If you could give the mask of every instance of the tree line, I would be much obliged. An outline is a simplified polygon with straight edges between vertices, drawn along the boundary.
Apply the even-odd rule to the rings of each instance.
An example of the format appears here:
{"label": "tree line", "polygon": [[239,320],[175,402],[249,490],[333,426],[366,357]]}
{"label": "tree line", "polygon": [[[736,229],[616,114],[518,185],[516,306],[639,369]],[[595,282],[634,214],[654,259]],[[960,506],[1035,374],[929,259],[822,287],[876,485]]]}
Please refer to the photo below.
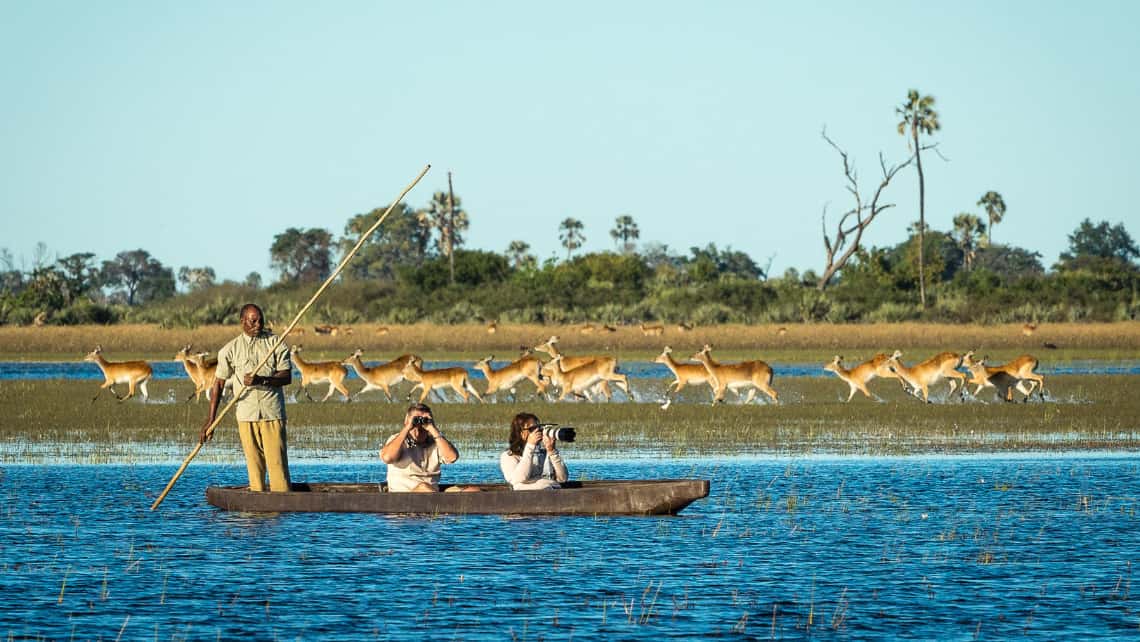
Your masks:
{"label": "tree line", "polygon": [[[965,209],[953,217],[951,229],[935,230],[926,224],[923,152],[938,151],[929,138],[942,127],[933,97],[912,89],[895,111],[901,117],[897,132],[908,140],[908,157],[891,164],[879,153],[881,176],[867,192],[847,151],[824,131],[822,137],[839,155],[852,203],[829,228],[826,207],[822,216],[824,257],[820,271],[790,269],[777,276],[744,252],[709,244],[679,252],[657,242],[639,244],[640,231],[632,214],[617,215],[609,232],[615,249],[576,255],[587,239],[585,225],[573,216],[561,220],[556,231],[566,257],[538,260],[525,239],[510,240],[503,252],[465,248],[470,218],[448,177],[448,191],[436,191],[422,208],[396,205],[385,224],[367,240],[315,314],[326,322],[453,323],[479,321],[559,323],[663,321],[694,324],[784,322],[874,322],[910,320],[973,322],[1116,320],[1136,318],[1140,250],[1123,225],[1085,219],[1068,235],[1069,247],[1048,270],[1036,251],[994,242],[993,228],[1006,217],[1006,203],[999,192],[987,189],[975,203],[982,215]],[[92,252],[48,260],[49,250],[41,242],[28,269],[18,268],[9,249],[0,249],[0,324],[149,322],[183,326],[229,322],[238,305],[248,299],[260,300],[271,319],[289,319],[383,211],[378,209],[350,216],[339,236],[324,228],[288,228],[275,236],[268,253],[277,278],[267,285],[256,271],[241,280],[219,282],[210,266],[167,267],[143,249],[126,250],[99,262]],[[900,172],[913,164],[919,180],[919,220],[908,223],[908,239],[891,247],[866,247],[861,235],[890,204],[884,194]]]}

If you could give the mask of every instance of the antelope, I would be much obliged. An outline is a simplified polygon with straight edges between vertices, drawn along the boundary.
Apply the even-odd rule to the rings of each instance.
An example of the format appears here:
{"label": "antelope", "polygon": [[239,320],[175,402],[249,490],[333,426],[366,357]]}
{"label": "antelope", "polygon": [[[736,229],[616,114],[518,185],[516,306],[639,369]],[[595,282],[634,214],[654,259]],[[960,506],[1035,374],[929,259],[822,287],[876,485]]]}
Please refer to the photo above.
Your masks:
{"label": "antelope", "polygon": [[1036,388],[1043,401],[1044,397],[1044,378],[1035,372],[1039,363],[1036,358],[1028,354],[1019,356],[1009,363],[997,366],[985,366],[985,358],[974,361],[972,351],[963,356],[962,364],[971,372],[970,384],[976,384],[974,397],[985,387],[992,387],[1000,393],[1004,392],[1003,396],[1006,401],[1013,401],[1013,389],[1015,388],[1025,396],[1026,402]]}
{"label": "antelope", "polygon": [[890,370],[887,364],[889,357],[884,353],[878,353],[870,360],[860,364],[849,370],[842,366],[843,356],[836,355],[831,363],[824,365],[823,369],[835,374],[850,386],[850,390],[847,402],[851,401],[856,391],[862,392],[868,399],[873,397],[867,388],[867,383],[877,377],[890,378],[898,378],[897,374]]}
{"label": "antelope", "polygon": [[603,331],[608,332],[616,332],[617,330],[618,329],[614,326],[609,324],[603,324],[601,328]]}
{"label": "antelope", "polygon": [[700,351],[693,355],[692,359],[699,361],[704,365],[714,387],[714,396],[713,405],[724,400],[725,389],[731,389],[739,394],[739,389],[748,388],[749,393],[744,403],[750,403],[754,398],[757,390],[762,391],[778,404],[778,394],[771,386],[773,372],[769,365],[759,360],[749,361],[733,364],[719,364],[711,358],[711,346],[707,344]]}
{"label": "antelope", "polygon": [[587,323],[579,327],[579,332],[582,334],[590,334],[594,333],[595,329],[595,325]]}
{"label": "antelope", "polygon": [[386,363],[371,367],[365,366],[361,359],[363,349],[359,348],[340,363],[354,369],[357,375],[366,384],[363,388],[353,395],[353,397],[370,390],[379,390],[383,392],[389,402],[393,401],[390,388],[404,381],[403,366],[414,355],[408,354],[402,355]]}
{"label": "antelope", "polygon": [[195,386],[195,390],[186,398],[187,403],[193,398],[197,403],[204,391],[209,401],[216,376],[217,358],[209,359],[207,353],[191,354],[192,344],[186,344],[174,357],[174,361],[181,361],[187,374]]}
{"label": "antelope", "polygon": [[381,326],[377,328],[376,333],[379,335],[387,335],[390,331],[390,329],[386,326]]}
{"label": "antelope", "polygon": [[[563,356],[563,369],[570,370],[594,362],[601,362],[600,367],[611,375],[616,375],[617,361],[614,357],[606,356],[572,356],[562,355],[556,345],[560,340],[559,335],[552,335],[545,343],[535,346],[532,350],[544,352],[553,358]],[[560,387],[561,373],[558,366],[551,361],[546,363],[542,368],[542,375],[550,379],[556,385]],[[602,379],[598,385],[608,401],[613,397],[608,381],[617,379],[616,378]],[[628,395],[628,383],[625,389]]]}
{"label": "antelope", "polygon": [[644,336],[661,336],[664,332],[664,326],[659,324],[647,326],[642,323],[639,326]]}
{"label": "antelope", "polygon": [[[134,395],[136,387],[140,389],[144,402],[148,400],[147,383],[153,373],[152,367],[144,361],[109,362],[102,355],[101,345],[97,345],[94,350],[85,356],[84,360],[96,363],[106,379],[92,400],[93,404],[103,389],[109,389],[114,396],[120,401],[124,401]],[[121,398],[112,386],[117,383],[128,383],[128,394]]]}
{"label": "antelope", "polygon": [[314,326],[314,330],[317,334],[335,336],[340,329],[336,326],[326,324],[322,325]]}
{"label": "antelope", "polygon": [[285,336],[289,337],[298,336],[303,336],[306,331],[303,327],[296,326]]}
{"label": "antelope", "polygon": [[680,363],[674,360],[671,354],[672,350],[669,346],[665,346],[661,355],[655,358],[653,362],[664,364],[675,375],[675,381],[669,384],[666,395],[668,399],[670,389],[675,393],[679,393],[681,389],[691,384],[696,385],[709,383],[711,388],[716,388],[710,382],[710,375],[703,364],[696,364]]}
{"label": "antelope", "polygon": [[523,380],[528,379],[533,382],[540,395],[545,395],[547,385],[542,381],[541,374],[542,362],[531,355],[529,348],[516,360],[498,370],[494,370],[490,365],[494,358],[493,354],[475,363],[474,367],[482,372],[487,380],[487,386],[484,395],[489,396],[503,389],[512,389],[515,385]]}
{"label": "antelope", "polygon": [[678,332],[688,332],[692,330],[694,326],[692,324],[685,322],[681,322],[676,325]]}
{"label": "antelope", "polygon": [[409,399],[416,388],[422,388],[422,393],[419,401],[423,403],[433,389],[449,386],[459,394],[465,402],[469,400],[468,392],[481,402],[485,401],[470,383],[466,369],[459,367],[452,367],[433,370],[422,370],[423,360],[416,356],[412,356],[407,359],[403,369],[404,377],[415,384],[408,394]]}
{"label": "antelope", "polygon": [[328,382],[329,386],[327,394],[322,398],[322,402],[332,396],[334,390],[339,391],[345,399],[349,401],[349,393],[343,382],[347,374],[346,368],[340,363],[335,361],[317,362],[306,362],[300,356],[303,346],[297,345],[291,348],[292,361],[301,374],[300,388],[310,401],[314,401],[307,389],[307,385]]}
{"label": "antelope", "polygon": [[1038,323],[1027,323],[1023,324],[1021,331],[1023,335],[1028,337],[1033,335],[1038,327]]}
{"label": "antelope", "polygon": [[497,321],[492,321],[487,324],[486,331],[489,334],[495,334],[497,331]]}
{"label": "antelope", "polygon": [[943,352],[929,358],[909,368],[901,362],[902,351],[895,350],[888,360],[888,367],[900,377],[911,389],[911,393],[917,397],[921,392],[922,401],[929,403],[929,387],[944,377],[949,381],[951,395],[956,390],[959,383],[963,386],[959,392],[960,397],[964,394],[967,377],[956,369],[962,364],[962,356],[951,352]]}
{"label": "antelope", "polygon": [[628,377],[624,374],[613,372],[602,361],[596,361],[584,364],[568,370],[565,366],[565,357],[560,354],[551,359],[559,378],[559,385],[562,391],[558,400],[563,401],[570,395],[589,400],[589,390],[601,383],[612,381],[628,395],[630,395]]}

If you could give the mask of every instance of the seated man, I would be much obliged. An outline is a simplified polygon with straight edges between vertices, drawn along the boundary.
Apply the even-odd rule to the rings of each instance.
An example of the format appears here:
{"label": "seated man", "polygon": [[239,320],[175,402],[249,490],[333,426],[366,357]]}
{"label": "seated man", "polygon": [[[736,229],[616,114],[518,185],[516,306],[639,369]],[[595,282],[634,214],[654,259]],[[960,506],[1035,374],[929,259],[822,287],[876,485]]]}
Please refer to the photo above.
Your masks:
{"label": "seated man", "polygon": [[[380,452],[381,460],[388,464],[387,477],[389,492],[438,492],[441,465],[454,463],[459,457],[458,451],[439,430],[434,421],[430,408],[423,404],[414,404],[408,408],[402,430],[388,438]],[[447,491],[479,491],[478,487],[453,487]]]}

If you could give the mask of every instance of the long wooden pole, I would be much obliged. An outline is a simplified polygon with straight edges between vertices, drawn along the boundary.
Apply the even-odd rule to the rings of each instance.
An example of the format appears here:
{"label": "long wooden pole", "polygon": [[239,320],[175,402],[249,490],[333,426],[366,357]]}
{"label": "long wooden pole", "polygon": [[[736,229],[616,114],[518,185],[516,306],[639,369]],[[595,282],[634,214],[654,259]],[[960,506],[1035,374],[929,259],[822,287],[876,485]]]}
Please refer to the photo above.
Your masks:
{"label": "long wooden pole", "polygon": [[[362,234],[354,247],[347,253],[338,266],[297,314],[284,331],[276,335],[276,340],[269,352],[253,370],[255,372],[265,365],[268,360],[309,309],[339,275],[372,234],[385,220],[393,209],[430,169],[429,163],[400,194],[370,228]],[[236,395],[217,413],[214,420],[207,428],[203,440],[199,442],[185,459],[180,467],[151,506],[152,511],[158,507],[196,455],[200,452],[206,441],[210,438],[223,417],[239,401]]]}

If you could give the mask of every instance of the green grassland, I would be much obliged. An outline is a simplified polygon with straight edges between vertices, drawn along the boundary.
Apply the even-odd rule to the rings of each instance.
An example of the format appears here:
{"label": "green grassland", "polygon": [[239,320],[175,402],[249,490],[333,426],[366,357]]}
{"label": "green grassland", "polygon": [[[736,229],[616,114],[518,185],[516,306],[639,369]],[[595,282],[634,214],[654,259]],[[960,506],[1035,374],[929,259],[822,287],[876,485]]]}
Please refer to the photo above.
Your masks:
{"label": "green grassland", "polygon": [[[1140,395],[1135,394],[1135,376],[1056,375],[1047,378],[1047,401],[1000,403],[991,389],[963,402],[946,394],[946,384],[938,383],[935,403],[925,404],[904,394],[895,381],[876,380],[870,387],[882,401],[858,397],[846,404],[847,386],[835,378],[786,378],[775,381],[782,403],[741,405],[729,394],[730,404],[711,407],[707,388],[688,390],[665,411],[657,403],[607,402],[550,403],[520,390],[520,401],[498,400],[494,403],[432,403],[439,423],[468,457],[491,457],[504,448],[510,419],[519,411],[535,412],[543,420],[578,427],[578,441],[564,448],[574,456],[603,458],[837,454],[871,455],[1109,450],[1134,451],[1140,448]],[[97,381],[13,381],[0,386],[0,463],[67,461],[83,463],[180,461],[195,445],[207,408],[206,403],[182,402],[192,390],[188,381],[152,381],[150,404],[134,399],[119,403],[105,393],[92,403]],[[398,429],[407,402],[386,402],[379,393],[368,393],[349,403],[302,401],[288,404],[290,450],[293,458],[364,460],[375,459],[381,440]],[[233,417],[226,417],[199,460],[241,462]],[[634,385],[641,399],[661,399],[666,380],[639,380]]]}

